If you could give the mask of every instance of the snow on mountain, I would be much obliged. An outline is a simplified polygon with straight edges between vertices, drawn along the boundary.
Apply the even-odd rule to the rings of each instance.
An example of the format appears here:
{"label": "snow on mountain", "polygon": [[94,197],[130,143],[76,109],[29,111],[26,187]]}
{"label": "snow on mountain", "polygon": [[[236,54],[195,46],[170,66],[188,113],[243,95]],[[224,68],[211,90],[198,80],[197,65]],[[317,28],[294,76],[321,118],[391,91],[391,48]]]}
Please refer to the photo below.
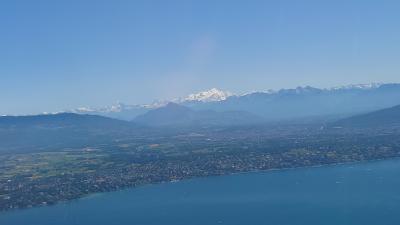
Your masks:
{"label": "snow on mountain", "polygon": [[116,113],[128,110],[132,110],[140,108],[150,108],[148,109],[157,108],[161,106],[160,104],[162,103],[153,104],[141,105],[130,105],[118,102],[119,103],[114,104],[114,105],[96,108],[84,107],[80,107],[76,109],[71,110],[71,112],[80,113],[89,113],[87,114],[94,113]]}
{"label": "snow on mountain", "polygon": [[371,83],[367,84],[356,84],[346,85],[328,88],[316,88],[309,86],[301,86],[294,88],[283,89],[275,90],[270,89],[266,91],[254,91],[248,92],[237,96],[246,96],[259,93],[262,94],[274,95],[285,94],[302,94],[309,93],[328,92],[346,90],[346,91],[357,90],[370,90],[379,88],[383,85],[386,85],[383,83]]}
{"label": "snow on mountain", "polygon": [[99,115],[113,118],[127,120],[131,120],[136,117],[136,116],[146,112],[152,108],[151,106],[143,105],[129,105],[121,103],[119,103],[109,106],[95,108],[89,107],[80,107],[76,109],[70,110],[66,112],[81,114]]}
{"label": "snow on mountain", "polygon": [[369,83],[367,84],[353,84],[341,86],[334,87],[327,89],[330,90],[343,90],[360,89],[364,89],[368,90],[369,89],[373,89],[378,88],[384,84],[382,83]]}
{"label": "snow on mountain", "polygon": [[[360,90],[373,91],[382,87],[385,87],[389,84],[373,83],[369,84],[357,84],[328,88],[316,88],[308,86],[286,89],[262,91],[251,92],[239,95],[235,95],[230,92],[221,90],[214,88],[189,95],[185,97],[168,100],[161,100],[155,101],[149,104],[133,105],[119,103],[109,106],[96,108],[86,107],[81,107],[67,112],[71,112],[85,114],[91,114],[107,116],[120,119],[131,120],[137,116],[147,112],[147,111],[165,106],[171,102],[196,108],[204,103],[208,103],[212,102],[221,105],[222,109],[225,104],[227,99],[232,96],[238,97],[231,100],[237,101],[237,99],[244,98],[254,99],[253,95],[257,95],[258,97],[263,98],[266,96],[279,96],[302,95],[317,95],[323,93],[330,93],[334,94],[339,91],[339,92],[344,91],[348,92]],[[253,107],[252,104],[246,107]],[[234,106],[229,106],[234,108]]]}
{"label": "snow on mountain", "polygon": [[153,101],[153,102],[149,104],[139,105],[142,107],[148,109],[154,109],[159,108],[165,106],[169,103],[175,101],[163,100],[157,100]]}
{"label": "snow on mountain", "polygon": [[231,92],[225,91],[220,90],[216,88],[212,88],[212,89],[205,91],[200,92],[195,94],[191,94],[188,96],[180,100],[180,102],[191,101],[210,102],[221,101],[225,100],[229,97],[233,95]]}
{"label": "snow on mountain", "polygon": [[[212,89],[188,95],[187,97],[172,99],[174,100],[160,100],[154,101],[150,104],[136,105],[132,105],[124,104],[119,102],[114,105],[99,108],[81,107],[76,109],[70,110],[70,112],[81,113],[116,113],[128,110],[141,109],[153,109],[162,107],[166,105],[170,102],[178,103],[193,102],[214,102],[223,101],[232,96],[236,96],[230,92],[221,90],[216,88],[212,88]],[[359,89],[365,89],[365,90],[378,88],[384,84],[380,83],[370,83],[368,84],[354,84],[334,87],[330,88],[322,89],[315,88],[308,86],[303,87],[299,87],[292,89],[286,89],[274,90],[270,89],[266,91],[254,91],[245,93],[237,96],[242,96],[250,95],[255,93],[272,94],[280,94],[291,93],[298,94],[307,92],[330,91],[346,90]]]}
{"label": "snow on mountain", "polygon": [[83,113],[88,112],[86,113],[90,112],[93,112],[97,110],[87,107],[80,107],[71,111],[76,112]]}

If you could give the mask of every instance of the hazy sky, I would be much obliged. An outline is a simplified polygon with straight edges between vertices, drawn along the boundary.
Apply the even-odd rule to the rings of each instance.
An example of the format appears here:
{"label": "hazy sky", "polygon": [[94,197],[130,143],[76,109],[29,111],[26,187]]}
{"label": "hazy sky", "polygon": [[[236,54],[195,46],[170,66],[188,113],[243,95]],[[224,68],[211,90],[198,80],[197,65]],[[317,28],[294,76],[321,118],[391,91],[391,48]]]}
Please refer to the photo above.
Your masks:
{"label": "hazy sky", "polygon": [[115,1],[55,0],[39,1],[1,0],[0,5],[0,114],[27,113],[64,110],[81,106],[95,106],[109,105],[118,101],[129,103],[145,103],[157,99],[167,99],[214,87],[239,93],[255,90],[287,88],[306,85],[325,87],[354,83],[387,82],[400,82],[400,1],[339,0],[323,1],[278,0],[274,1],[262,0],[205,0]]}

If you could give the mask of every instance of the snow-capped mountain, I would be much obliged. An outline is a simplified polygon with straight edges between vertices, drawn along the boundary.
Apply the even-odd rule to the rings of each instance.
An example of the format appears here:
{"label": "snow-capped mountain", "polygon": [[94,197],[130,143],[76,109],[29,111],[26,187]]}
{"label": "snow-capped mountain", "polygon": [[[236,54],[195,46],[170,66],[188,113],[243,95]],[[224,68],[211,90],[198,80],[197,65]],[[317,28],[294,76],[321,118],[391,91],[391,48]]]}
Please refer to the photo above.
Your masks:
{"label": "snow-capped mountain", "polygon": [[150,110],[159,108],[164,106],[171,102],[179,104],[184,104],[187,102],[194,102],[192,103],[201,102],[214,102],[226,100],[229,97],[234,95],[228,91],[224,91],[214,88],[194,94],[191,94],[186,97],[169,100],[156,100],[149,104],[136,105],[132,105],[126,104],[119,102],[116,104],[109,106],[97,108],[87,107],[80,107],[76,109],[71,110],[67,111],[80,114],[90,114],[106,116],[121,119],[128,120],[132,120],[137,116],[146,112]]}
{"label": "snow-capped mountain", "polygon": [[215,88],[172,100],[154,101],[153,103],[141,105],[131,105],[120,103],[111,106],[99,108],[82,107],[71,111],[76,113],[101,115],[126,120],[131,120],[151,110],[166,106],[170,102],[176,103],[190,108],[196,110],[235,111],[245,111],[274,120],[289,119],[297,117],[304,117],[330,115],[349,114],[371,111],[400,104],[400,84],[385,84],[373,83],[371,84],[361,84],[321,89],[308,86],[290,89],[270,90],[263,92],[253,92],[241,95],[237,95]]}
{"label": "snow-capped mountain", "polygon": [[355,84],[345,85],[341,86],[333,87],[327,90],[341,90],[358,89],[363,89],[365,90],[370,89],[374,89],[378,88],[383,85],[385,85],[382,83],[370,83],[366,84]]}
{"label": "snow-capped mountain", "polygon": [[335,88],[324,88],[324,89],[309,87],[299,87],[292,89],[283,89],[276,91],[260,92],[256,92],[244,95],[234,96],[229,97],[225,100],[216,102],[200,102],[195,104],[191,103],[185,105],[197,110],[234,111],[246,111],[263,117],[270,121],[276,121],[297,119],[302,118],[335,116],[345,116],[368,112],[393,106],[400,105],[400,84],[363,84],[361,85],[351,85]]}
{"label": "snow-capped mountain", "polygon": [[67,111],[68,112],[76,113],[79,114],[83,114],[98,115],[125,120],[131,120],[135,118],[135,117],[148,111],[149,110],[159,107],[163,106],[161,105],[155,104],[141,105],[132,105],[124,104],[119,102],[115,104],[110,106],[109,106],[97,108],[87,107],[79,107],[79,108]]}
{"label": "snow-capped mountain", "polygon": [[216,88],[212,88],[212,89],[205,91],[200,92],[195,94],[191,94],[188,96],[182,99],[180,99],[180,102],[191,101],[210,102],[222,101],[233,95],[231,92],[227,91],[223,91]]}
{"label": "snow-capped mountain", "polygon": [[122,103],[119,102],[113,105],[98,108],[84,107],[80,107],[76,109],[72,110],[72,112],[81,113],[87,113],[96,112],[107,113],[120,112],[126,110],[128,110],[144,107],[140,105],[129,105]]}

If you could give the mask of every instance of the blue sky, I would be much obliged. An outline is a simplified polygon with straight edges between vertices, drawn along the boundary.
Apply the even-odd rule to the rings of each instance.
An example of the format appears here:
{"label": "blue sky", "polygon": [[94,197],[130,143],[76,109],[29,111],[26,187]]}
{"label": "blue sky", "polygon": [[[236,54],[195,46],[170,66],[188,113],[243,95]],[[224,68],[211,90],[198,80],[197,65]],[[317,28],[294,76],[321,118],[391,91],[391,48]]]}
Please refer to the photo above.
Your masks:
{"label": "blue sky", "polygon": [[318,0],[234,1],[230,0],[132,1],[72,1],[39,0],[35,1],[5,0],[0,2],[0,114],[21,114],[63,110],[83,106],[98,106],[109,105],[118,101],[129,103],[146,103],[158,99],[167,99],[215,87],[239,93],[255,90],[287,88],[306,85],[326,87],[355,83],[386,82],[400,82],[399,64],[400,54],[400,1],[336,0],[328,1]]}

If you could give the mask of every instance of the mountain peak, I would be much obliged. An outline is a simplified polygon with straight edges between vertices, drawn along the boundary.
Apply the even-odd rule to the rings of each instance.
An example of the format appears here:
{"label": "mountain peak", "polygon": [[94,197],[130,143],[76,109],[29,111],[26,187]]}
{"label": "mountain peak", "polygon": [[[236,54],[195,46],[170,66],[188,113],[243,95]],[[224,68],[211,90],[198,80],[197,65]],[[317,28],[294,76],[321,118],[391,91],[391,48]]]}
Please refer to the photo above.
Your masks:
{"label": "mountain peak", "polygon": [[200,92],[195,94],[191,94],[182,100],[185,101],[195,101],[208,102],[221,101],[225,100],[229,97],[233,95],[233,94],[227,91],[223,91],[216,88],[212,88],[212,89],[205,91]]}

